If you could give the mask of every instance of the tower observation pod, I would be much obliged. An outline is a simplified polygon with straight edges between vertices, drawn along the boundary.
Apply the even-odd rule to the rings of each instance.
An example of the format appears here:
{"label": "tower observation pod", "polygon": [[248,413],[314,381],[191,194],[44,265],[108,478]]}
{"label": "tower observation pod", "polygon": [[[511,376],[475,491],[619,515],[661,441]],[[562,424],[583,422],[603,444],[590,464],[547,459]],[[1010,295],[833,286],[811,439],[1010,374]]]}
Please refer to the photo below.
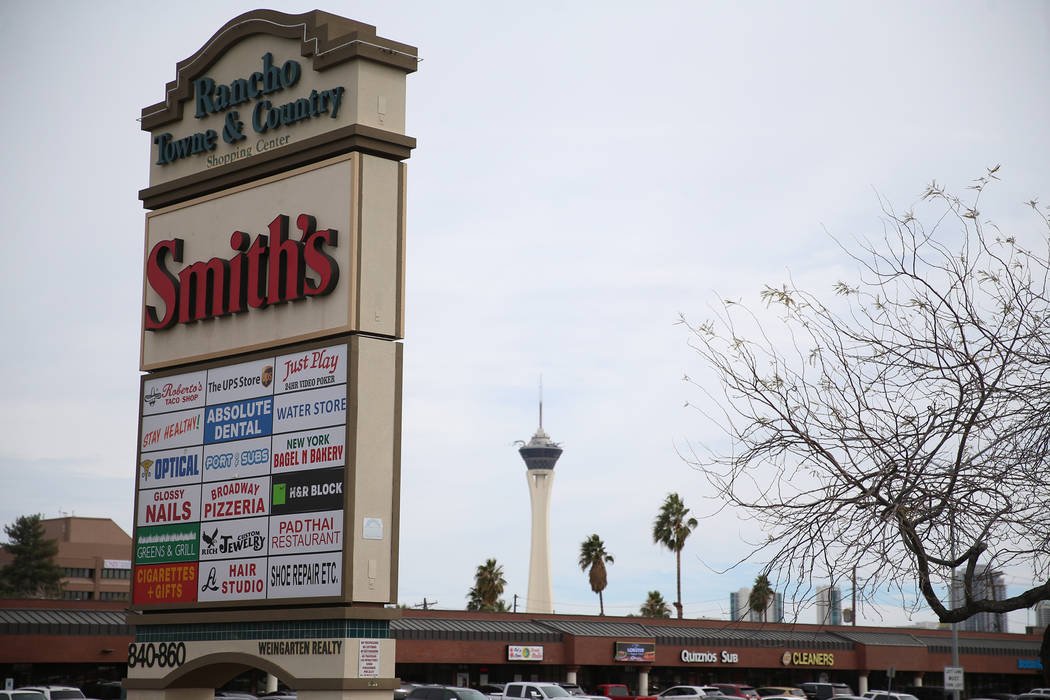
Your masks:
{"label": "tower observation pod", "polygon": [[554,475],[554,467],[562,453],[562,448],[545,433],[542,426],[542,403],[541,399],[539,428],[528,443],[519,448],[519,452],[527,467],[526,475],[530,492],[531,510],[531,542],[528,586],[526,604],[526,613],[554,613],[550,561],[550,497]]}

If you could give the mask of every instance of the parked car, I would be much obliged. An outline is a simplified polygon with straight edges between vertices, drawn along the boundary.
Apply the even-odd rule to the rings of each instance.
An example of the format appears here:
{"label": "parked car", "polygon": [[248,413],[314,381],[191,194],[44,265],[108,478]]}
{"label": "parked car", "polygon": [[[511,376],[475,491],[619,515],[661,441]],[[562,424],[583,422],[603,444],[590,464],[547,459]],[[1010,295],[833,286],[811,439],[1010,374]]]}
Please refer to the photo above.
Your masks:
{"label": "parked car", "polygon": [[574,698],[574,700],[606,700],[606,698],[586,695],[578,696],[572,694],[559,683],[551,682],[512,682],[505,685],[503,700],[510,700],[516,698],[520,698],[524,700],[545,700],[551,698]]}
{"label": "parked car", "polygon": [[402,682],[401,686],[393,691],[394,700],[404,700],[413,689],[421,686],[423,684],[408,682]]}
{"label": "parked car", "polygon": [[39,686],[27,686],[16,689],[23,691],[34,691],[43,695],[46,700],[83,700],[86,696],[80,689],[72,686],[54,685],[43,685]]}
{"label": "parked car", "polygon": [[97,681],[81,686],[81,690],[87,697],[99,700],[120,700],[126,697],[126,692],[120,681]]}
{"label": "parked car", "polygon": [[762,697],[771,696],[790,696],[805,697],[805,693],[802,689],[797,687],[774,686],[772,687],[760,687],[756,688],[756,692]]}
{"label": "parked car", "polygon": [[0,690],[0,700],[43,700],[43,694],[33,690],[17,689],[19,690]]}
{"label": "parked car", "polygon": [[724,695],[719,689],[713,686],[676,685],[666,689],[657,695],[658,698],[676,698],[676,700],[697,700],[711,696],[720,696]]}
{"label": "parked car", "polygon": [[646,695],[631,695],[628,687],[624,684],[598,684],[595,689],[595,695],[613,700],[652,700],[656,696]]}
{"label": "parked car", "polygon": [[864,694],[864,697],[869,698],[869,700],[918,700],[918,698],[912,694],[878,690],[875,691],[869,691]]}
{"label": "parked car", "polygon": [[259,700],[297,700],[297,692],[293,690],[278,690],[270,692],[263,693],[258,696]]}
{"label": "parked car", "polygon": [[838,682],[805,682],[798,685],[810,700],[827,700],[833,697],[848,695],[855,695],[852,689],[844,683]]}
{"label": "parked car", "polygon": [[759,698],[759,694],[753,686],[747,684],[737,683],[715,683],[710,684],[727,696],[752,699],[753,698]]}
{"label": "parked car", "polygon": [[491,698],[502,698],[505,688],[505,683],[489,683],[480,685],[476,688],[483,694]]}
{"label": "parked car", "polygon": [[557,683],[571,695],[581,697],[588,695],[577,683],[559,682]]}
{"label": "parked car", "polygon": [[427,685],[414,687],[406,696],[406,700],[488,700],[486,696],[477,690],[463,687],[438,685]]}

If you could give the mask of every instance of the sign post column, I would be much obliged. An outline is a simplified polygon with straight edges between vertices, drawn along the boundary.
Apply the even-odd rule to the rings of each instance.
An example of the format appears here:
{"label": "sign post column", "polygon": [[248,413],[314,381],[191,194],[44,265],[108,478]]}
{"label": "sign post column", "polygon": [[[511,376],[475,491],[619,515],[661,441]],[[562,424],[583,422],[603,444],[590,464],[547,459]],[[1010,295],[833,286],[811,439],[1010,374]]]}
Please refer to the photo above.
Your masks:
{"label": "sign post column", "polygon": [[397,602],[402,362],[404,329],[405,163],[416,141],[405,134],[405,77],[416,69],[416,48],[377,36],[374,27],[317,10],[297,15],[256,9],[231,20],[194,54],[179,63],[162,102],[143,109],[142,128],[150,133],[150,183],[139,195],[146,207],[142,314],[140,416],[137,451],[132,604],[128,619],[136,627],[125,683],[130,700],[211,700],[214,691],[245,670],[260,669],[298,692],[301,700],[380,700],[398,686],[390,624],[401,612],[386,605]]}

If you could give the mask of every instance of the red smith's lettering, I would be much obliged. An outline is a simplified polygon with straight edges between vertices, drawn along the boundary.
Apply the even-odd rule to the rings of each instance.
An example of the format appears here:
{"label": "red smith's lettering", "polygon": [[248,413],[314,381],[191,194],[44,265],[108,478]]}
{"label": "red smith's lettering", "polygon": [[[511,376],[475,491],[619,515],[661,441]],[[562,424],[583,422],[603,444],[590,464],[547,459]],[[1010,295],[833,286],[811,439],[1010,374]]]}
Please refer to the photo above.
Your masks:
{"label": "red smith's lettering", "polygon": [[[230,248],[238,253],[228,260],[216,258],[187,265],[175,274],[168,267],[169,262],[182,263],[185,243],[179,238],[159,241],[148,254],[146,266],[147,284],[163,301],[163,312],[151,304],[145,307],[145,329],[153,331],[169,328],[178,323],[188,323],[310,297],[325,295],[334,290],[339,278],[338,264],[324,249],[337,246],[338,235],[336,229],[316,230],[316,217],[304,213],[297,217],[296,225],[301,233],[300,240],[288,239],[289,216],[279,214],[269,225],[269,235],[259,235],[253,243],[246,232],[234,231],[230,239]],[[316,282],[307,276],[308,270],[317,276]]]}

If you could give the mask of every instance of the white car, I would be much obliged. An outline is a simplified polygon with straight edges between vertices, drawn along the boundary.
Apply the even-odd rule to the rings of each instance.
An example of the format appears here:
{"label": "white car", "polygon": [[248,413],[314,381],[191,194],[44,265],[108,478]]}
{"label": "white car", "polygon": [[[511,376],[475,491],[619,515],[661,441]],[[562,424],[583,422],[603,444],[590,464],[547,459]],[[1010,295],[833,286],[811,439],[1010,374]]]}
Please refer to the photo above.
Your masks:
{"label": "white car", "polygon": [[666,689],[660,692],[656,697],[678,700],[698,700],[710,696],[722,696],[721,690],[713,686],[676,685]]}
{"label": "white car", "polygon": [[80,689],[72,686],[54,685],[43,685],[41,686],[27,686],[15,689],[19,691],[32,691],[40,694],[44,696],[45,700],[85,700],[86,696]]}
{"label": "white car", "polygon": [[0,690],[0,700],[44,700],[43,694],[38,691],[29,689],[19,689],[17,690]]}
{"label": "white car", "polygon": [[906,693],[900,693],[883,690],[869,690],[864,693],[864,697],[870,700],[919,700],[916,696]]}

